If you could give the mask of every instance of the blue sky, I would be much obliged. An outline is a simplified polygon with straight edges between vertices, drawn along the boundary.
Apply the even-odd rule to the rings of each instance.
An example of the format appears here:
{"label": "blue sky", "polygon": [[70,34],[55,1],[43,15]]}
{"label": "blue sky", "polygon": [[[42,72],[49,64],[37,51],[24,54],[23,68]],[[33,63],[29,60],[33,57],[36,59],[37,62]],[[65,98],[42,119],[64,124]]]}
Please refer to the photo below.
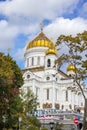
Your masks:
{"label": "blue sky", "polygon": [[44,32],[48,37],[53,39],[54,43],[55,43],[58,36],[62,34],[66,35],[70,35],[70,34],[74,36],[78,33],[80,33],[87,29],[87,1],[85,0],[31,0],[0,0],[0,51],[5,53],[6,55],[8,51],[8,48],[10,48],[10,55],[15,59],[17,63],[20,67],[22,70],[24,67],[24,53],[26,44],[34,37],[39,33],[40,29],[40,22],[43,21],[44,21]]}

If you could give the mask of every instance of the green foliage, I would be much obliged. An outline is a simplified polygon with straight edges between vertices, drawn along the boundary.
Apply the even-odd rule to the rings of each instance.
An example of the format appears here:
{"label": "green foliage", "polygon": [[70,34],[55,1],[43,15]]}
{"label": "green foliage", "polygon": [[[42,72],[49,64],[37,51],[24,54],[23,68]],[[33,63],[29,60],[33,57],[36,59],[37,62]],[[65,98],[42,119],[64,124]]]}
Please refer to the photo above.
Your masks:
{"label": "green foliage", "polygon": [[[66,62],[72,62],[77,69],[78,70],[77,73],[78,77],[81,79],[87,78],[87,31],[83,31],[85,32],[78,34],[74,37],[71,35],[67,36],[63,35],[59,36],[56,43],[56,47],[57,45],[59,49],[63,44],[63,48],[65,45],[68,49],[67,50],[67,54],[62,54],[56,61],[57,64],[58,62],[59,68]],[[73,61],[70,61],[71,60]]]}
{"label": "green foliage", "polygon": [[[23,112],[23,105],[22,100],[19,95],[19,86],[20,88],[22,84],[23,86],[23,82],[22,73],[20,69],[16,63],[9,55],[7,56],[6,56],[2,53],[0,53],[0,116],[1,114],[0,118],[0,122],[1,130],[4,126],[4,122],[5,123],[5,127],[12,128],[13,124],[17,124],[18,120],[17,114],[19,113],[17,112]],[[4,121],[3,123],[3,119],[4,117]]]}
{"label": "green foliage", "polygon": [[55,130],[62,130],[62,128],[63,124],[61,123],[60,125],[59,122],[57,122],[55,128]]}
{"label": "green foliage", "polygon": [[[30,116],[31,112],[36,109],[37,105],[38,105],[36,95],[35,97],[31,90],[29,90],[28,88],[27,93],[20,91],[19,89],[23,84],[23,82],[22,73],[20,69],[16,63],[9,55],[7,56],[3,55],[5,54],[0,53],[0,116],[0,129],[2,130],[4,127],[5,124],[6,129],[10,129],[8,130],[15,128],[13,129],[18,129],[19,123],[19,117],[23,118],[22,119],[21,123],[20,121],[21,130],[26,130],[24,129],[33,130],[39,130],[41,125],[39,121],[34,117]],[[28,116],[25,114],[28,113]]]}
{"label": "green foliage", "polygon": [[37,102],[37,98],[29,88],[28,87],[27,92],[21,91],[21,96],[23,100],[25,112],[29,112],[29,113],[33,111],[31,110],[36,110],[38,103]]}
{"label": "green foliage", "polygon": [[39,129],[41,125],[40,121],[39,120],[38,121],[36,117],[32,116],[31,117],[32,111],[33,110],[35,110],[37,106],[38,105],[36,96],[34,96],[33,92],[29,89],[27,89],[27,92],[25,92],[21,90],[20,94],[23,104],[23,109],[24,107],[23,111],[23,115],[19,115],[22,117],[21,128],[21,129],[25,129],[25,128],[29,130],[33,129],[31,130],[35,129],[33,130],[39,130]]}
{"label": "green foliage", "polygon": [[2,53],[0,53],[0,79],[4,80],[2,81],[4,82],[0,85],[4,85],[4,86],[8,85],[12,87],[20,87],[24,84],[23,83],[22,73],[20,69],[16,63],[9,55],[7,56],[6,56]]}
{"label": "green foliage", "polygon": [[46,128],[41,128],[41,130],[49,130]]}
{"label": "green foliage", "polygon": [[21,130],[27,128],[25,129],[31,130],[31,129],[35,130],[39,130],[41,125],[40,121],[35,118],[36,117],[29,116],[26,116],[22,117],[22,122],[20,123],[21,125],[20,126]]}
{"label": "green foliage", "polygon": [[64,63],[65,63],[69,62],[69,56],[64,54],[63,54],[59,57],[58,58],[55,62],[58,63],[58,68],[60,68],[63,64]]}
{"label": "green foliage", "polygon": [[87,71],[87,61],[86,59],[83,63],[83,67],[86,68]]}
{"label": "green foliage", "polygon": [[35,118],[37,117],[29,117],[30,122],[34,125],[38,127],[42,126],[41,125],[40,121]]}
{"label": "green foliage", "polygon": [[13,70],[13,80],[12,78],[13,82],[13,86],[16,87],[21,87],[23,84],[22,72],[14,60],[8,55],[8,62],[10,62],[12,70]]}

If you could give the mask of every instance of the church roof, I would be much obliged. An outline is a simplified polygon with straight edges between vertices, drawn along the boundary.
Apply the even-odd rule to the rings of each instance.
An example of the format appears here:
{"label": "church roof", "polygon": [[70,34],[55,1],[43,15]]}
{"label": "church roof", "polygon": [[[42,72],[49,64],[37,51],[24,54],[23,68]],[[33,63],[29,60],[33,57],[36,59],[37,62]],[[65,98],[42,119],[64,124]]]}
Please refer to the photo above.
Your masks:
{"label": "church roof", "polygon": [[46,50],[45,54],[46,52],[46,55],[52,54],[57,55],[57,49],[55,48],[48,48],[50,49]]}
{"label": "church roof", "polygon": [[63,76],[62,80],[64,79],[68,80],[66,79],[70,79],[72,78],[61,70],[58,70],[58,73],[61,73],[59,74]]}
{"label": "church roof", "polygon": [[67,68],[67,71],[71,71],[75,72],[76,70],[75,66],[71,63],[70,64]]}
{"label": "church roof", "polygon": [[[38,47],[47,47],[51,50],[47,52],[53,53],[55,53],[56,55],[57,50],[56,52],[56,48],[53,42],[41,31],[38,36],[37,36],[31,41],[27,44],[26,49],[27,50],[31,48]],[[47,54],[48,54],[49,53],[47,53]]]}

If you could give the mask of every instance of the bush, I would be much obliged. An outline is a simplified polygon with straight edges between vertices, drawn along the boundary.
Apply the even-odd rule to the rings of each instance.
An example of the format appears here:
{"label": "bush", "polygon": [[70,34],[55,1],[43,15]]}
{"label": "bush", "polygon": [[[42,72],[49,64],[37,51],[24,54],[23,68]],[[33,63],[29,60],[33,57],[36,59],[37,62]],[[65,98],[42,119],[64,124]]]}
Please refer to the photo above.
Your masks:
{"label": "bush", "polygon": [[59,122],[57,122],[55,128],[55,130],[62,130],[62,128],[63,124],[61,123],[60,125]]}
{"label": "bush", "polygon": [[49,130],[46,128],[41,128],[41,130]]}

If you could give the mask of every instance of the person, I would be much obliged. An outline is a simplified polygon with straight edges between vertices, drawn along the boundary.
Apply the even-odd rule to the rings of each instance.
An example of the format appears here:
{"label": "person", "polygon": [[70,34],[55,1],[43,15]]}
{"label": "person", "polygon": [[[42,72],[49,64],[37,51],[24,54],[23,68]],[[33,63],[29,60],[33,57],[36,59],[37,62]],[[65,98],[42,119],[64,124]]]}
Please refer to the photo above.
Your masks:
{"label": "person", "polygon": [[82,129],[83,125],[81,122],[77,125],[77,129],[80,130]]}

